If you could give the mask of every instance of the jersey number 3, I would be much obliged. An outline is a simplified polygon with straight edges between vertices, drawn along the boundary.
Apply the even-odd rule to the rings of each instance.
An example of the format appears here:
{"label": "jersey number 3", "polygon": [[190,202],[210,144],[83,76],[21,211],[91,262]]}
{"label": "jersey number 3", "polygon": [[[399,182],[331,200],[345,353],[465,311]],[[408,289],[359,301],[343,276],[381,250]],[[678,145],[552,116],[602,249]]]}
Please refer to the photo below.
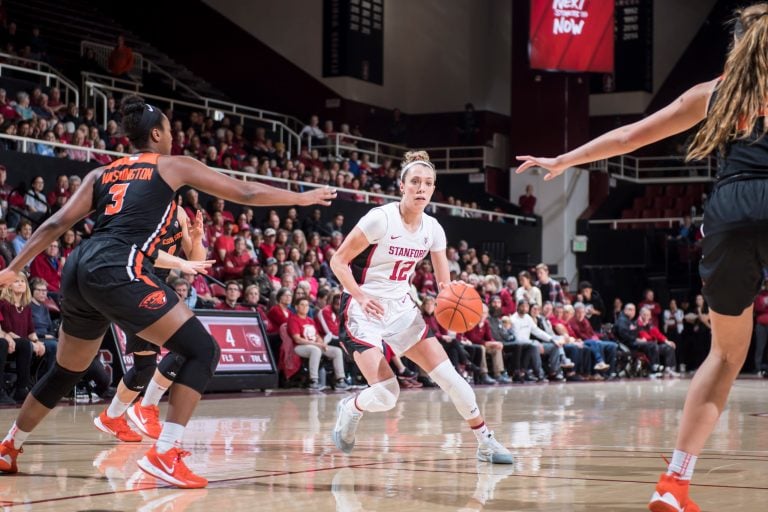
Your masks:
{"label": "jersey number 3", "polygon": [[416,263],[415,261],[407,261],[397,260],[395,263],[392,274],[390,275],[389,279],[395,281],[405,281],[408,273]]}
{"label": "jersey number 3", "polygon": [[122,210],[126,192],[130,183],[128,184],[116,184],[111,186],[108,192],[111,196],[113,202],[105,207],[105,215],[113,215],[118,213]]}

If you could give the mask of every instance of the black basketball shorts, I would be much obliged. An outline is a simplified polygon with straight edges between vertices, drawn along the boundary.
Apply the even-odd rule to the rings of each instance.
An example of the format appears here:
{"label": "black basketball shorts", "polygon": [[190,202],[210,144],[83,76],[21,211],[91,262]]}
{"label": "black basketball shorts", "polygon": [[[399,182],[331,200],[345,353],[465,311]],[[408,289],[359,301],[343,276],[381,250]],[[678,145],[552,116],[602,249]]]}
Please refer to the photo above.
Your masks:
{"label": "black basketball shorts", "polygon": [[170,311],[178,302],[177,294],[152,272],[152,267],[134,247],[112,239],[93,239],[84,242],[70,255],[62,274],[62,329],[66,334],[83,339],[96,339],[105,333],[111,321],[121,327],[129,337],[145,329]]}

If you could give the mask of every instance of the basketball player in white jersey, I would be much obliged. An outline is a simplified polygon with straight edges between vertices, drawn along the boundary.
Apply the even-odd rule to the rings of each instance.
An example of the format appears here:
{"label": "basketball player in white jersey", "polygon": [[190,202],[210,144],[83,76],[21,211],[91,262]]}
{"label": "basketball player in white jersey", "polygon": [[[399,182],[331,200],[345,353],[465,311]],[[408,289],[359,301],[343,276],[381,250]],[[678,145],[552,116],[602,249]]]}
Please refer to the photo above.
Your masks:
{"label": "basketball player in white jersey", "polygon": [[418,308],[408,294],[409,282],[417,263],[429,254],[440,288],[450,282],[445,233],[435,218],[424,213],[435,189],[436,174],[427,152],[406,152],[400,174],[401,201],[374,208],[361,219],[332,258],[331,267],[345,290],[341,301],[340,339],[354,359],[370,386],[355,396],[342,399],[337,408],[337,420],[332,436],[337,448],[349,454],[354,446],[357,425],[365,412],[387,411],[395,407],[399,394],[399,385],[383,354],[383,341],[398,355],[404,355],[420,366],[449,395],[458,411],[471,427],[479,443],[477,454],[478,460],[501,464],[513,464],[513,458],[510,452],[496,441],[480,413],[473,390],[455,370],[443,348],[426,326]]}

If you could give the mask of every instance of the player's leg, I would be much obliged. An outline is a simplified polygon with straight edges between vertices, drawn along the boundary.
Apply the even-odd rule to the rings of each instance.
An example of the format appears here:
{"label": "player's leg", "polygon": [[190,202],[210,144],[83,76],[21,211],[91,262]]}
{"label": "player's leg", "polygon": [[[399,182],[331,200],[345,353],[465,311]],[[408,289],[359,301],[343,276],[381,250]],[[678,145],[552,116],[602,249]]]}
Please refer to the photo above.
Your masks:
{"label": "player's leg", "polygon": [[183,356],[170,352],[164,357],[157,366],[151,379],[145,389],[143,398],[132,405],[127,411],[127,415],[139,428],[145,435],[158,440],[163,426],[159,420],[159,403],[163,395],[171,386],[185,360]]}
{"label": "player's leg", "polygon": [[[689,388],[671,463],[657,485],[649,506],[652,512],[696,512],[700,509],[688,496],[688,489],[697,459],[723,411],[731,388],[747,356],[753,327],[753,302],[762,281],[762,271],[766,258],[754,258],[766,238],[757,233],[725,233],[718,235],[705,237],[702,244],[703,256],[699,270],[705,285],[703,291],[710,306],[709,317],[712,330],[712,343],[710,352],[702,365],[698,368]],[[768,247],[762,247],[763,256],[768,254]],[[735,267],[740,271],[733,273]]]}
{"label": "player's leg", "polygon": [[346,453],[350,453],[354,446],[357,426],[364,412],[382,412],[393,408],[399,396],[399,384],[383,353],[380,322],[368,319],[360,309],[358,304],[345,293],[342,297],[339,340],[350,354],[370,386],[356,395],[342,399],[337,406],[337,420],[332,434],[332,438],[336,446]]}
{"label": "player's leg", "polygon": [[207,486],[207,480],[191,472],[181,459],[189,453],[179,449],[185,428],[218,364],[220,356],[220,349],[215,341],[189,309],[185,305],[174,298],[174,305],[158,319],[136,334],[145,340],[164,347],[186,358],[179,370],[170,394],[168,411],[158,441],[139,463],[142,470],[179,487],[191,488]]}
{"label": "player's leg", "polygon": [[[134,364],[123,376],[118,385],[116,393],[109,406],[94,419],[94,423],[99,430],[113,435],[118,439],[125,442],[138,442],[142,439],[141,435],[131,429],[128,425],[125,415],[138,395],[148,384],[157,366],[157,358],[158,350],[130,350],[134,346],[139,345],[146,349],[148,344],[134,335],[129,335],[126,352],[133,352]],[[131,418],[139,429],[146,433],[146,429],[142,423]]]}
{"label": "player's leg", "polygon": [[449,396],[460,415],[465,419],[478,440],[479,445],[477,455],[480,460],[494,463],[507,464],[513,463],[513,458],[510,452],[495,440],[493,432],[489,430],[479,410],[474,392],[470,385],[462,378],[451,364],[444,350],[435,337],[430,337],[420,341],[406,351],[405,355],[426,371],[429,375]]}
{"label": "player's leg", "polygon": [[22,445],[32,431],[59,402],[62,397],[66,396],[81,379],[100,348],[103,334],[95,339],[83,339],[68,334],[62,329],[59,337],[57,359],[51,370],[38,380],[26,398],[14,423],[0,447],[0,472],[13,473],[17,472],[16,458],[21,451]]}

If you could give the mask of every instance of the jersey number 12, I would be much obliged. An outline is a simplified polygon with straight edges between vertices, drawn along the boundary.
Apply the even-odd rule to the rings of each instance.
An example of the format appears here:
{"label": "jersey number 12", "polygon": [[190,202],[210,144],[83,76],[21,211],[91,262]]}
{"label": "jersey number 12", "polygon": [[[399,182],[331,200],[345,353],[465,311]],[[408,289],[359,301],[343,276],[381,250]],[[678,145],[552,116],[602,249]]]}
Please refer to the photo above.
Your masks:
{"label": "jersey number 12", "polygon": [[390,280],[399,281],[405,281],[408,273],[412,268],[415,264],[415,261],[409,261],[397,260],[394,266],[393,271],[389,278]]}

